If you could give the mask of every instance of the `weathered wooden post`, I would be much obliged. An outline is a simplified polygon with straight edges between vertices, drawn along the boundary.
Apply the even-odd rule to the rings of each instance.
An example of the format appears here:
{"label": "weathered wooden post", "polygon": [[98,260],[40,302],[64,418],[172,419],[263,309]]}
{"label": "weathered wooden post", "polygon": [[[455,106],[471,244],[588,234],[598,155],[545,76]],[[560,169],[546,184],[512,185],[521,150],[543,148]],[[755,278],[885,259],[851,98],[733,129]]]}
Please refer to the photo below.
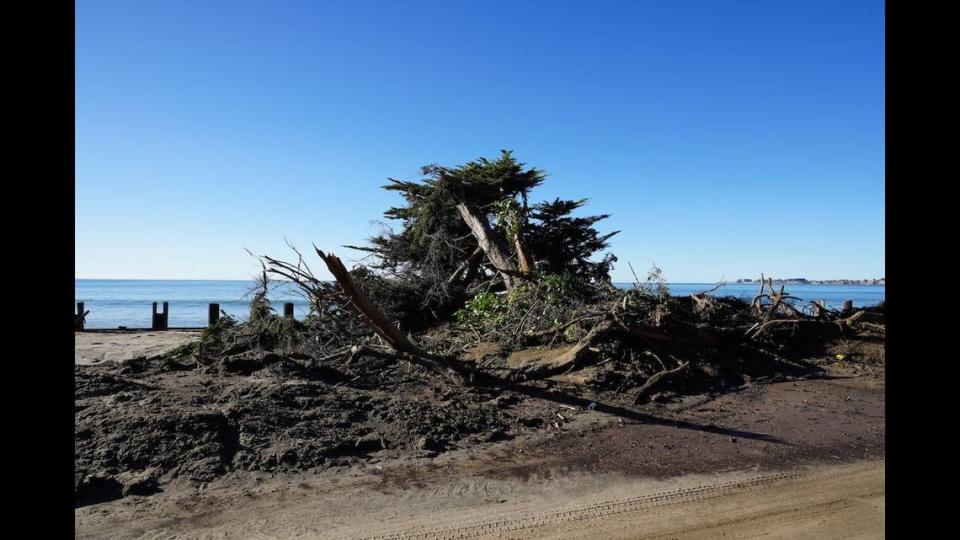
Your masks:
{"label": "weathered wooden post", "polygon": [[157,307],[158,303],[153,301],[152,308],[152,330],[167,330],[168,326],[169,304],[168,302],[163,302],[163,312],[158,314]]}
{"label": "weathered wooden post", "polygon": [[208,310],[208,326],[212,326],[217,323],[220,315],[220,308],[218,303],[210,303]]}
{"label": "weathered wooden post", "polygon": [[844,316],[846,316],[852,313],[853,309],[853,304],[852,300],[847,300],[843,302],[841,314]]}
{"label": "weathered wooden post", "polygon": [[75,321],[75,331],[83,331],[85,323],[85,315],[90,312],[85,312],[83,302],[76,302],[77,309]]}
{"label": "weathered wooden post", "polygon": [[294,304],[289,302],[284,304],[284,317],[288,319],[294,319]]}

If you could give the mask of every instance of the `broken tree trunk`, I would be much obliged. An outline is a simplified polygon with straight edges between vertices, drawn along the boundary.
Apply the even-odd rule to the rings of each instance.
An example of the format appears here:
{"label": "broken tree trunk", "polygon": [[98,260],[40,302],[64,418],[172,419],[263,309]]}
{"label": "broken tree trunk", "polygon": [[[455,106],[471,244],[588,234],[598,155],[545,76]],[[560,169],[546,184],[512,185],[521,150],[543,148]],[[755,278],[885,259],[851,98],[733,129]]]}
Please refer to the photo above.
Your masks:
{"label": "broken tree trunk", "polygon": [[523,247],[519,232],[514,238],[515,250],[517,254],[521,273],[528,278],[533,275],[533,267]]}
{"label": "broken tree trunk", "polygon": [[500,273],[508,290],[512,290],[519,283],[515,276],[516,272],[510,263],[508,252],[499,236],[491,227],[485,215],[476,212],[464,203],[458,203],[457,208],[462,218],[476,238],[480,247],[494,266]]}
{"label": "broken tree trunk", "polygon": [[331,253],[327,254],[315,247],[317,253],[325,263],[350,301],[349,305],[390,347],[404,355],[405,359],[446,376],[459,385],[472,380],[472,372],[466,367],[450,359],[430,354],[408,340],[363,293],[357,286],[349,272],[338,257]]}
{"label": "broken tree trunk", "polygon": [[351,307],[366,321],[377,334],[393,348],[398,351],[416,355],[422,355],[427,354],[407,339],[386,317],[377,307],[373,305],[359,289],[340,259],[334,254],[327,254],[316,248],[317,252],[339,284],[344,294],[349,298]]}
{"label": "broken tree trunk", "polygon": [[529,216],[529,210],[528,205],[527,194],[524,190],[522,194],[523,205],[521,213],[522,219],[521,226],[517,228],[513,238],[516,252],[518,257],[518,263],[521,271],[524,275],[525,280],[533,277],[534,267],[523,246],[522,238],[524,229],[527,225],[527,216]]}

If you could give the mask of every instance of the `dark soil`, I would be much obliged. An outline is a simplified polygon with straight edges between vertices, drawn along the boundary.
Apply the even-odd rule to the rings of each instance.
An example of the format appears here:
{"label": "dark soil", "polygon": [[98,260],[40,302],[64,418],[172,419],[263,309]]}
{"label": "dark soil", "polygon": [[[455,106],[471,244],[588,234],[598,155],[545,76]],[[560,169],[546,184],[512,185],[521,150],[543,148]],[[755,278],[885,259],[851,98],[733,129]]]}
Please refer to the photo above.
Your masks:
{"label": "dark soil", "polygon": [[541,474],[544,469],[574,469],[595,472],[662,478],[694,473],[709,473],[753,467],[764,468],[790,467],[808,462],[845,461],[882,458],[885,453],[885,409],[882,390],[846,375],[790,382],[764,383],[745,387],[683,410],[672,410],[664,406],[646,408],[645,414],[622,418],[615,428],[597,428],[585,422],[569,425],[563,435],[534,443],[523,449],[528,459],[513,466],[498,467],[490,472],[497,476],[518,476],[526,478],[533,474]]}
{"label": "dark soil", "polygon": [[668,403],[651,403],[628,412],[625,416],[582,410],[575,411],[555,406],[545,410],[556,420],[558,411],[568,420],[555,427],[549,417],[524,437],[443,464],[415,463],[375,472],[380,481],[372,485],[382,490],[405,489],[464,475],[529,481],[579,473],[596,473],[630,477],[665,478],[748,469],[760,471],[789,470],[807,465],[881,459],[885,456],[885,424],[884,371],[882,366],[832,362],[825,364],[826,376],[792,381],[752,383],[720,395],[685,396]]}
{"label": "dark soil", "polygon": [[508,428],[498,403],[479,395],[455,395],[422,385],[399,384],[389,389],[365,389],[339,383],[277,375],[265,369],[246,374],[172,370],[161,360],[131,374],[125,365],[76,366],[76,470],[84,477],[78,484],[76,499],[80,505],[120,496],[126,485],[116,480],[125,473],[145,472],[154,480],[181,477],[203,483],[234,469],[270,471],[307,470],[318,467],[350,464],[375,452],[427,454],[445,450],[451,443],[475,434],[488,435]]}
{"label": "dark soil", "polygon": [[[551,462],[553,467],[572,465],[600,470],[666,476],[679,469],[715,468],[722,464],[766,463],[796,455],[797,445],[804,445],[803,455],[863,457],[883,454],[883,402],[865,395],[862,389],[820,384],[815,390],[798,390],[789,382],[770,385],[758,383],[824,376],[823,365],[836,363],[824,357],[774,370],[753,383],[750,375],[711,378],[711,384],[686,384],[704,377],[689,377],[663,383],[644,406],[634,407],[632,396],[612,389],[578,384],[568,376],[498,388],[458,388],[403,363],[379,358],[341,359],[320,365],[307,359],[266,353],[245,353],[209,366],[167,358],[139,359],[125,363],[75,367],[77,506],[159,492],[167,481],[177,478],[203,484],[232,471],[306,471],[353,464],[372,458],[428,458],[453,449],[511,440],[510,447],[525,449],[523,459],[505,462],[490,474],[525,476]],[[798,430],[809,425],[810,440],[783,441],[779,430]],[[849,341],[835,343],[837,349],[871,351],[872,344]],[[669,458],[650,461],[642,457],[654,446],[668,449]],[[882,370],[872,357],[855,360],[866,370]],[[707,403],[683,410],[691,398]],[[724,406],[730,399],[739,404],[731,410]],[[857,441],[838,448],[837,441]]]}

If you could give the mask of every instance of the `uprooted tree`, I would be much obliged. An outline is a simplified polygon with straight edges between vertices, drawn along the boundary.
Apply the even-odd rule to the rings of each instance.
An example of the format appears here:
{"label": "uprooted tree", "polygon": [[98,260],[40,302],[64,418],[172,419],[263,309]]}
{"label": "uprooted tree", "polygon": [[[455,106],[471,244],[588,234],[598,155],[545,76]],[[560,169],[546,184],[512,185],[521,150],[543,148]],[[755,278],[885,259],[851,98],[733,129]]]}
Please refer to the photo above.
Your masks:
{"label": "uprooted tree", "polygon": [[[757,363],[788,365],[826,339],[867,327],[882,332],[882,313],[845,315],[814,302],[808,309],[797,309],[791,296],[761,277],[761,290],[752,303],[700,293],[685,298],[671,297],[656,268],[645,283],[636,282],[632,290],[614,288],[609,274],[616,257],[604,251],[617,231],[602,233],[594,227],[609,215],[576,216],[587,199],[529,202],[531,191],[545,183],[545,173],[519,162],[505,150],[497,160],[481,158],[458,167],[424,166],[422,180],[392,180],[383,188],[400,193],[404,204],[386,210],[385,217],[396,225],[369,239],[367,246],[346,246],[367,253],[365,263],[348,270],[336,255],[314,249],[337,283],[319,280],[298,250],[296,262],[262,256],[267,272],[295,283],[310,299],[312,313],[304,323],[303,332],[326,344],[312,355],[316,362],[346,356],[351,360],[366,355],[407,362],[443,376],[456,384],[493,385],[543,379],[592,368],[588,381],[620,391],[633,390],[639,402],[653,386],[697,368],[701,374],[716,374],[720,364],[733,371],[764,370]],[[497,343],[500,357],[489,359],[468,358],[470,350],[483,343]],[[520,350],[527,351],[522,362],[510,362],[508,356]]]}

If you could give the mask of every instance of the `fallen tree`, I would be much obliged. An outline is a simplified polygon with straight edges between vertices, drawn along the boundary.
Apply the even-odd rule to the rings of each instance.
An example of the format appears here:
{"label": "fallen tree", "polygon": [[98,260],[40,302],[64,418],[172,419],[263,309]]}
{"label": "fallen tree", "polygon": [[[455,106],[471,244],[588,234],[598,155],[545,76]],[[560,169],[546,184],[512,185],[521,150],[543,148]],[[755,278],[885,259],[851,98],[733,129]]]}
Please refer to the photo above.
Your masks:
{"label": "fallen tree", "polygon": [[[878,324],[876,315],[843,315],[814,302],[809,313],[795,307],[799,299],[761,274],[759,293],[748,303],[711,294],[719,287],[683,298],[672,297],[655,267],[645,283],[636,282],[632,290],[619,290],[609,281],[614,255],[595,256],[616,232],[601,234],[593,226],[608,215],[573,217],[571,213],[584,205],[586,199],[528,204],[529,191],[543,183],[544,173],[517,162],[508,151],[496,160],[479,159],[454,169],[435,165],[422,168],[426,177],[422,182],[393,180],[385,189],[401,192],[407,205],[388,209],[386,217],[399,221],[403,228],[373,237],[367,246],[348,246],[369,253],[374,259],[349,271],[337,256],[315,249],[339,285],[337,294],[310,272],[299,252],[295,264],[264,255],[269,271],[298,285],[310,299],[318,321],[346,307],[367,330],[366,334],[353,325],[352,355],[364,352],[413,362],[458,384],[529,381],[546,378],[629,357],[633,380],[620,384],[639,388],[638,398],[660,381],[680,374],[704,357],[703,346],[730,357],[750,352],[764,358],[785,359],[799,325],[826,339]],[[511,350],[534,349],[523,366],[487,365],[483,371],[464,359],[464,351],[483,342],[497,342]],[[653,352],[671,349],[691,359],[669,370]],[[414,343],[400,328],[417,333],[432,351]],[[380,348],[374,347],[367,334],[380,339]]]}
{"label": "fallen tree", "polygon": [[430,369],[450,378],[455,382],[461,384],[472,379],[471,369],[441,356],[433,355],[421,349],[413,343],[396,328],[376,306],[371,303],[357,286],[353,279],[338,257],[332,254],[326,254],[316,247],[315,249],[337,281],[343,292],[349,299],[349,304],[354,311],[365,320],[372,330],[397,352],[403,354],[402,358]]}
{"label": "fallen tree", "polygon": [[[759,293],[750,301],[720,295],[722,285],[686,297],[673,296],[657,267],[627,288],[616,288],[609,275],[616,257],[605,251],[616,232],[600,232],[594,227],[608,215],[578,216],[587,199],[528,202],[531,190],[543,183],[545,175],[504,153],[496,160],[479,159],[458,167],[427,166],[420,181],[391,180],[385,188],[401,195],[405,203],[384,213],[398,228],[386,228],[363,246],[351,246],[367,256],[349,269],[336,254],[313,247],[334,281],[317,275],[297,248],[291,260],[262,254],[263,267],[246,322],[224,317],[204,331],[200,340],[161,357],[131,361],[119,366],[78,367],[78,470],[101,472],[77,481],[78,499],[96,500],[97,486],[132,493],[157,487],[148,481],[161,474],[182,475],[203,483],[232,469],[276,471],[348,464],[383,449],[426,456],[466,442],[489,442],[523,430],[563,430],[556,406],[633,416],[646,401],[661,401],[679,393],[718,393],[753,380],[786,379],[820,373],[818,362],[835,361],[838,342],[882,343],[885,325],[883,309],[835,310],[815,301],[807,306],[761,273]],[[268,278],[289,281],[309,300],[310,312],[302,321],[280,317],[269,305]],[[115,430],[130,434],[129,441],[110,436]],[[193,377],[185,392],[179,391],[183,379]]]}

